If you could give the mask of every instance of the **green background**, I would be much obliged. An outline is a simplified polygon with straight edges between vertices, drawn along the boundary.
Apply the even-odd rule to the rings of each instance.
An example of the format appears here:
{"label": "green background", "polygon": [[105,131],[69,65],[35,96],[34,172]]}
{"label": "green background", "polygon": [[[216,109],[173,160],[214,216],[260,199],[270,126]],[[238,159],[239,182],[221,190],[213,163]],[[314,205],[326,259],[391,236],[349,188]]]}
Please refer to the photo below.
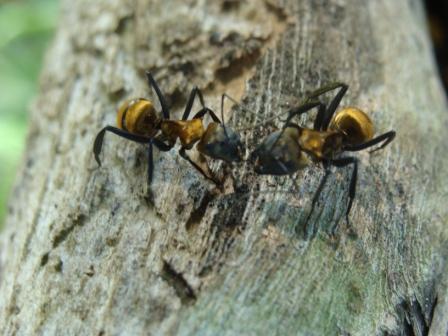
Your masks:
{"label": "green background", "polygon": [[28,0],[26,1],[18,1],[0,2],[0,228],[2,227],[6,212],[8,197],[21,159],[25,141],[27,126],[27,117],[30,103],[36,93],[38,76],[44,56],[44,52],[52,38],[56,25],[58,13],[58,0]]}

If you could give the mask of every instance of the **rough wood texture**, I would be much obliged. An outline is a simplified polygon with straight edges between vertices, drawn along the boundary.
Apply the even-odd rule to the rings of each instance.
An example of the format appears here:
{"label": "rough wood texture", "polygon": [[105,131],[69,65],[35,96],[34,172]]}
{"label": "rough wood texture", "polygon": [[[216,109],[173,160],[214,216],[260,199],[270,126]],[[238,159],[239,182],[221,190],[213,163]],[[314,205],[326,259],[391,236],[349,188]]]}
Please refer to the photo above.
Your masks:
{"label": "rough wood texture", "polygon": [[[445,136],[448,126],[445,99],[435,70],[421,5],[418,1],[291,0],[279,1],[173,1],[63,1],[60,25],[41,77],[41,92],[32,110],[27,150],[10,205],[7,227],[1,238],[0,291],[0,334],[55,334],[90,335],[143,334],[215,334],[398,335],[442,335],[448,332],[447,282],[445,264],[447,254],[447,142]],[[113,124],[117,105],[127,97],[150,96],[143,78],[143,70],[151,69],[172,103],[175,113],[179,113],[194,83],[206,91],[208,104],[219,111],[218,96],[226,90],[259,114],[258,121],[281,112],[289,96],[303,97],[304,92],[336,80],[351,84],[344,102],[368,110],[380,133],[394,128],[399,136],[389,147],[373,156],[361,152],[358,189],[349,227],[343,217],[347,204],[347,181],[351,168],[335,170],[309,222],[303,223],[310,209],[310,201],[323,172],[317,165],[294,175],[298,188],[287,178],[257,177],[246,164],[234,167],[225,193],[218,192],[175,152],[155,154],[154,205],[145,198],[146,161],[144,147],[111,135],[106,135],[102,168],[97,168],[91,152],[94,135],[104,124]],[[252,115],[235,110],[232,122],[243,127],[258,122]],[[260,127],[244,135],[249,148],[269,130]],[[214,162],[213,168],[220,173],[226,167]]]}

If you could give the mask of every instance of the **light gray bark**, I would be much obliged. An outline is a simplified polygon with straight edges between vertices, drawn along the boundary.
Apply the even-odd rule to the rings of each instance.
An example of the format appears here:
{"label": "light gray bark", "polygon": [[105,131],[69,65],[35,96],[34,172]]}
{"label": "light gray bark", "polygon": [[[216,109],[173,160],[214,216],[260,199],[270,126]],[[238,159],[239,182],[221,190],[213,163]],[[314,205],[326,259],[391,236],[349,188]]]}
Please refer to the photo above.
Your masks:
{"label": "light gray bark", "polygon": [[[447,123],[446,103],[434,65],[421,4],[417,1],[292,0],[278,1],[173,1],[63,1],[60,24],[41,76],[40,93],[32,109],[27,149],[10,204],[9,213],[1,240],[0,289],[0,332],[6,335],[51,334],[90,335],[189,334],[409,335],[446,334],[448,330],[447,283],[445,264],[447,250]],[[348,225],[343,219],[347,204],[347,182],[352,168],[334,170],[308,223],[311,200],[324,171],[315,165],[289,178],[260,177],[252,173],[248,164],[236,165],[226,179],[226,193],[219,192],[174,151],[155,154],[154,205],[146,199],[146,156],[144,147],[112,135],[106,135],[101,169],[96,166],[91,152],[94,136],[105,124],[114,124],[116,107],[127,97],[155,97],[147,88],[142,71],[151,70],[170,100],[177,117],[193,84],[205,90],[207,104],[219,112],[219,95],[226,91],[259,115],[257,122],[251,114],[234,110],[233,123],[243,128],[281,112],[291,96],[302,98],[305,93],[329,82],[344,81],[351,87],[342,104],[362,107],[374,119],[378,134],[395,128],[398,138],[378,154],[356,153],[360,160],[358,190]],[[258,128],[244,134],[249,150],[269,129]],[[216,173],[225,171],[224,165],[212,163]],[[302,235],[305,224],[316,235]],[[436,301],[433,320],[429,317]]]}

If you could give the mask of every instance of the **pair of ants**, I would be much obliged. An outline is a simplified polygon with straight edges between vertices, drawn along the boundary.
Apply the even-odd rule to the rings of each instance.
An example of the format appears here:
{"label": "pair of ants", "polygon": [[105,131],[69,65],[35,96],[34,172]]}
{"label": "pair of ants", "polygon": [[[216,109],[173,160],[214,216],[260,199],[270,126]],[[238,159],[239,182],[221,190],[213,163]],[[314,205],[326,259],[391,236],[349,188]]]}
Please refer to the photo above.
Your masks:
{"label": "pair of ants", "polygon": [[[256,173],[264,175],[291,175],[313,162],[322,163],[325,173],[312,200],[312,210],[331,171],[331,166],[342,167],[354,165],[349,186],[349,201],[346,213],[347,220],[355,197],[358,165],[357,158],[350,156],[341,157],[342,152],[355,152],[382,144],[370,152],[382,149],[394,139],[396,131],[390,131],[375,137],[373,124],[368,115],[356,107],[346,107],[335,113],[337,108],[348,89],[348,85],[341,83],[335,83],[312,92],[302,104],[290,109],[286,120],[282,128],[267,135],[249,157]],[[192,88],[181,120],[170,120],[170,112],[164,96],[150,72],[146,72],[148,86],[153,88],[161,105],[161,112],[157,111],[152,102],[148,99],[140,98],[127,101],[119,108],[117,115],[117,127],[106,126],[99,132],[94,142],[93,151],[97,164],[101,166],[100,157],[104,136],[107,131],[137,143],[147,144],[148,165],[147,180],[149,189],[152,181],[154,167],[153,158],[153,144],[161,151],[170,151],[178,139],[182,143],[178,153],[207,179],[220,186],[221,182],[215,177],[190,158],[186,151],[192,149],[195,144],[200,156],[224,161],[230,163],[243,161],[245,148],[238,133],[224,123],[223,112],[224,98],[233,99],[224,93],[221,97],[221,119],[209,108],[205,106],[203,95],[197,87]],[[292,119],[315,108],[319,109],[312,129],[300,126]],[[332,90],[339,90],[328,106],[319,101],[318,97]],[[196,97],[200,100],[201,108],[190,120],[189,117]],[[205,128],[203,118],[208,114],[212,120]]]}

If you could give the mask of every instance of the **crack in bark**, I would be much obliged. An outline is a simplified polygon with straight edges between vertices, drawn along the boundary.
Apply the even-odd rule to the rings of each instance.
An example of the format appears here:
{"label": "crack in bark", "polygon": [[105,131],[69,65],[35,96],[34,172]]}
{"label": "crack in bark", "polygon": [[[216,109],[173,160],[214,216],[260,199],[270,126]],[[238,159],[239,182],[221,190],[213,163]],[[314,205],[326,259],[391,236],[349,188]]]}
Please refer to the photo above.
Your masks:
{"label": "crack in bark", "polygon": [[163,266],[161,275],[164,280],[168,282],[171,287],[173,288],[183,304],[193,304],[196,300],[196,294],[192,288],[182,275],[182,274],[177,272],[167,261],[163,261]]}
{"label": "crack in bark", "polygon": [[418,336],[428,336],[432,324],[434,313],[438,298],[436,296],[432,299],[426,296],[424,300],[429,303],[422,305],[416,297],[405,299],[397,306],[397,313],[400,318],[400,323],[399,330],[393,333],[383,331],[383,335]]}
{"label": "crack in bark", "polygon": [[71,225],[61,230],[53,237],[52,241],[52,245],[53,249],[57,248],[63,241],[65,241],[72,231],[78,226],[82,226],[87,219],[87,216],[86,216],[82,214],[78,214],[73,220],[71,223]]}
{"label": "crack in bark", "polygon": [[199,206],[191,212],[190,216],[187,221],[185,225],[186,231],[190,231],[196,227],[201,221],[204,216],[209,205],[213,200],[216,196],[208,190],[205,195],[203,197]]}

